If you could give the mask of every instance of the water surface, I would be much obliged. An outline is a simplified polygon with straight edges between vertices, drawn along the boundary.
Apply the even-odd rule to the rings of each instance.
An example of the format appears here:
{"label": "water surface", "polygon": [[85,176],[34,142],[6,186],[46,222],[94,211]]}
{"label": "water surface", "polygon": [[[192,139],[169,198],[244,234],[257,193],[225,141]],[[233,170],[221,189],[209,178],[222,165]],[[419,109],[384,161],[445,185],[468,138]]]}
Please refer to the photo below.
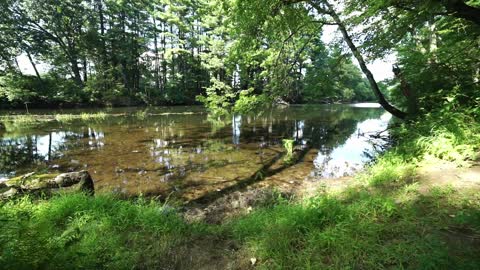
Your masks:
{"label": "water surface", "polygon": [[[39,169],[64,172],[85,169],[92,173],[97,191],[117,192],[129,195],[148,194],[167,196],[174,191],[186,199],[192,199],[213,191],[219,191],[247,178],[284,151],[282,139],[294,139],[297,149],[307,149],[314,152],[315,158],[305,167],[313,177],[339,177],[352,174],[372,158],[376,149],[383,146],[384,142],[369,136],[385,129],[391,116],[375,105],[311,105],[272,109],[252,115],[237,115],[224,119],[210,119],[202,107],[158,107],[146,109],[132,108],[108,110],[109,117],[90,121],[77,120],[68,122],[48,121],[29,127],[7,122],[7,131],[0,140],[0,179]],[[38,111],[32,113],[41,114],[56,112]],[[67,111],[61,113],[80,113],[80,111]]]}

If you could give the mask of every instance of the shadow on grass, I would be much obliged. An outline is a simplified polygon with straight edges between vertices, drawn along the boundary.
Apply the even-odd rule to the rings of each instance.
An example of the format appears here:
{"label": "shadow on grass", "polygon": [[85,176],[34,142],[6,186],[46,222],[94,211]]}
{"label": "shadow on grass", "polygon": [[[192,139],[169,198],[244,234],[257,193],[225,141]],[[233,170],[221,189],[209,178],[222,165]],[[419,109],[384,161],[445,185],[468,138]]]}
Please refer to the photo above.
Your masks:
{"label": "shadow on grass", "polygon": [[[259,259],[261,267],[267,269],[383,269],[388,268],[399,269],[479,269],[480,259],[477,255],[480,251],[480,209],[479,200],[473,200],[448,188],[431,190],[428,194],[421,195],[414,191],[383,192],[388,189],[372,191],[372,188],[359,188],[348,191],[340,197],[319,196],[298,204],[284,204],[268,209],[259,210],[250,215],[234,221],[227,225],[232,237],[238,240],[251,256]],[[405,200],[404,192],[410,193]],[[398,201],[401,196],[404,201]]]}
{"label": "shadow on grass", "polygon": [[403,184],[356,187],[337,195],[320,194],[313,198],[295,203],[284,200],[274,201],[250,214],[221,225],[188,224],[171,208],[154,201],[139,198],[126,202],[110,196],[89,197],[82,195],[69,195],[55,197],[47,201],[33,201],[29,198],[3,203],[0,207],[0,269],[64,269],[68,268],[103,269],[196,269],[201,266],[211,265],[210,269],[243,268],[248,266],[250,258],[257,258],[257,267],[267,269],[383,269],[387,268],[428,269],[478,269],[480,265],[480,202],[478,194],[459,193],[451,188],[435,188],[424,194],[419,193],[410,181]]}

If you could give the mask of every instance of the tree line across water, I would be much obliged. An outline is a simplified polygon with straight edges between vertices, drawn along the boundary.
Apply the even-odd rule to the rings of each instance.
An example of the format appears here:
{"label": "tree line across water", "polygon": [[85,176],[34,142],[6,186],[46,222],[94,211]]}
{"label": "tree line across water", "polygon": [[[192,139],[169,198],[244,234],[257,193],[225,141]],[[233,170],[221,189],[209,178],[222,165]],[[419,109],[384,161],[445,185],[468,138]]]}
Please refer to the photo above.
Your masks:
{"label": "tree line across water", "polygon": [[[5,0],[0,5],[0,95],[4,106],[29,104],[36,105],[122,105],[191,104],[202,102],[214,112],[222,112],[234,108],[239,111],[248,110],[265,102],[313,103],[326,102],[377,101],[388,111],[401,118],[432,110],[446,100],[454,100],[467,105],[478,104],[478,89],[480,72],[479,27],[480,8],[478,1],[447,0],[418,2],[384,0],[380,1],[276,0],[157,0],[153,1],[107,0],[69,0],[63,1],[41,0]],[[395,78],[384,82],[376,82],[366,63],[393,54],[398,59],[394,67]],[[326,26],[336,26],[342,37],[328,44],[322,42],[322,34]],[[22,74],[22,64],[31,66],[34,75]],[[28,63],[17,63],[18,56],[24,56]],[[48,67],[45,73],[40,72],[39,63]]]}

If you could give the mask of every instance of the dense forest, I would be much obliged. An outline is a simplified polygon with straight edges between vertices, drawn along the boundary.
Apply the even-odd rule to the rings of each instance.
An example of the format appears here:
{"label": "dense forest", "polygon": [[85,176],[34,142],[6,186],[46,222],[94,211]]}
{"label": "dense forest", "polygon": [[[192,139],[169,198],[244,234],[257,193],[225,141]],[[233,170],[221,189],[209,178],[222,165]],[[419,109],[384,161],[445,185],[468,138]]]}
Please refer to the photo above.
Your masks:
{"label": "dense forest", "polygon": [[[0,28],[2,32],[0,47],[0,91],[4,105],[56,105],[69,106],[81,104],[99,105],[192,104],[201,101],[212,107],[241,100],[240,105],[266,99],[277,102],[302,103],[344,102],[377,100],[390,111],[398,110],[387,102],[384,95],[392,94],[396,102],[414,112],[432,106],[448,95],[467,96],[478,88],[479,61],[478,38],[478,8],[474,1],[430,1],[423,3],[404,1],[345,1],[335,4],[324,1],[214,1],[192,0],[126,1],[97,0],[93,1],[20,1],[8,0],[1,3]],[[398,62],[394,68],[396,78],[385,83],[376,82],[365,64],[390,54],[396,55]],[[330,44],[322,42],[322,27],[336,25],[342,36]],[[23,75],[17,59],[21,54],[28,59],[36,75]],[[38,64],[48,67],[43,74],[39,71]],[[359,62],[360,69],[352,63],[354,57]]]}
{"label": "dense forest", "polygon": [[[1,0],[0,13],[0,269],[440,269],[480,269],[480,19],[480,0],[127,0]],[[390,77],[377,79],[373,65],[374,61],[392,62]],[[205,106],[159,106],[155,105],[201,105]]]}
{"label": "dense forest", "polygon": [[[287,40],[281,45],[271,39],[247,46],[242,43],[233,14],[236,5],[231,1],[176,0],[172,1],[75,1],[3,1],[0,25],[3,36],[0,47],[1,63],[1,91],[3,98],[14,104],[32,102],[32,106],[43,104],[60,105],[91,104],[95,105],[192,104],[196,102],[196,96],[206,94],[208,90],[221,91],[229,89],[233,102],[241,90],[247,90],[257,94],[267,92],[272,88],[286,89],[281,97],[290,102],[366,101],[374,99],[359,71],[338,47],[330,49],[321,42],[321,28],[316,29]],[[20,55],[26,55],[36,75],[23,75],[16,59]],[[278,68],[282,69],[282,80],[278,81],[270,76]],[[40,74],[38,64],[48,65],[48,73]],[[329,89],[323,94],[321,89]]]}
{"label": "dense forest", "polygon": [[[2,3],[0,25],[2,40],[0,45],[1,67],[0,87],[3,100],[10,104],[57,105],[91,104],[102,105],[175,104],[192,104],[200,100],[213,106],[262,95],[273,101],[285,101],[291,103],[377,100],[395,110],[384,98],[387,85],[376,82],[366,66],[366,62],[392,54],[397,55],[398,62],[394,68],[397,77],[388,84],[397,102],[404,102],[411,112],[439,103],[431,95],[443,98],[448,94],[467,95],[478,88],[479,57],[478,42],[478,7],[458,1],[436,1],[421,3],[402,1],[345,1],[335,6],[326,1],[206,1],[202,0],[154,1],[17,1],[9,0]],[[327,25],[337,25],[343,37],[329,46],[322,42],[322,28]],[[16,59],[21,55],[26,55],[36,75],[23,75]],[[39,74],[38,63],[48,66],[47,73]],[[365,77],[352,62],[352,55],[359,63]],[[343,6],[342,14],[336,10]]]}

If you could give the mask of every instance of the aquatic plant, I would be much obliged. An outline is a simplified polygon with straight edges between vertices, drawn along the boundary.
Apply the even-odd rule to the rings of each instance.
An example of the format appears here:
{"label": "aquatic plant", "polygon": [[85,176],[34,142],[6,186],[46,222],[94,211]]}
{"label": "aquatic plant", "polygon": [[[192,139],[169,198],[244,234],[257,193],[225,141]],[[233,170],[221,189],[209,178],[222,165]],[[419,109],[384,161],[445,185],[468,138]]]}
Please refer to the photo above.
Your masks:
{"label": "aquatic plant", "polygon": [[106,119],[108,115],[104,112],[99,112],[95,113],[92,113],[94,114],[88,113],[82,113],[80,117],[83,121],[96,120],[104,120]]}
{"label": "aquatic plant", "polygon": [[287,164],[292,162],[293,160],[294,141],[293,139],[284,139],[282,140],[283,144],[284,147],[286,151],[286,153],[284,158],[284,162],[287,163]]}
{"label": "aquatic plant", "polygon": [[4,130],[8,132],[10,137],[16,137],[17,133],[21,133],[22,131],[29,130],[35,127],[40,125],[49,119],[45,117],[30,115],[8,115],[0,117],[0,121],[4,126]]}
{"label": "aquatic plant", "polygon": [[99,112],[95,113],[91,113],[71,114],[57,114],[53,117],[59,122],[71,122],[77,120],[87,121],[96,120],[104,120],[107,118],[108,114],[104,112]]}
{"label": "aquatic plant", "polygon": [[145,120],[148,115],[148,110],[140,110],[135,113],[135,117],[140,120]]}
{"label": "aquatic plant", "polygon": [[38,116],[26,114],[24,115],[6,115],[1,117],[0,120],[0,121],[5,122],[10,122],[16,124],[30,125],[33,124],[37,123],[40,119],[40,117]]}
{"label": "aquatic plant", "polygon": [[76,115],[70,114],[57,114],[53,117],[59,122],[69,122],[74,120],[78,118],[74,116]]}

